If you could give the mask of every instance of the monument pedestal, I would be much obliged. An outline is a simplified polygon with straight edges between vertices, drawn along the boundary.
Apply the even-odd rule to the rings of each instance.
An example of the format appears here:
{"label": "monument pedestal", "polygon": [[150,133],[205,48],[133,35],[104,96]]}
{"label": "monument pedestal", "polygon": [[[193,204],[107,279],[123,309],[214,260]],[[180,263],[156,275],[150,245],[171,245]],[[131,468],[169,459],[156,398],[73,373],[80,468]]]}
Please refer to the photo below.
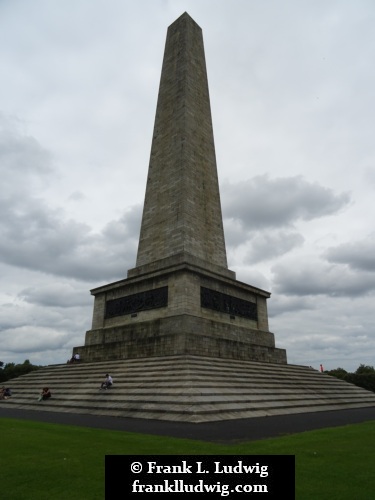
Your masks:
{"label": "monument pedestal", "polygon": [[[55,388],[61,397],[51,402],[53,411],[70,411],[93,414],[199,423],[233,419],[357,408],[374,405],[374,394],[309,368],[287,365],[286,350],[276,348],[274,335],[269,331],[267,309],[268,292],[236,280],[235,273],[228,269],[222,219],[202,33],[200,27],[185,13],[168,28],[151,151],[136,267],[128,271],[127,278],[92,290],[95,300],[92,327],[86,334],[85,345],[74,348],[73,353],[80,353],[84,363],[61,366],[61,374],[49,372]],[[115,388],[98,399],[97,380],[104,373],[112,373]],[[66,391],[69,378],[75,391]],[[29,408],[31,403],[26,396],[25,407]]]}
{"label": "monument pedestal", "polygon": [[75,347],[74,352],[79,352],[85,361],[96,361],[186,354],[277,363],[286,363],[286,350],[275,348],[274,334],[268,331],[267,306],[266,301],[270,293],[237,281],[233,272],[226,269],[219,273],[217,266],[208,264],[209,270],[199,266],[196,259],[185,256],[175,257],[163,261],[163,266],[144,273],[145,268],[137,268],[130,270],[126,279],[97,288],[91,291],[95,298],[92,328],[86,333],[85,346]]}
{"label": "monument pedestal", "polygon": [[285,350],[275,348],[274,334],[269,333],[266,301],[270,293],[235,280],[235,272],[228,270],[224,236],[202,30],[185,12],[168,29],[158,97],[137,257],[136,268],[129,270],[127,279],[91,290],[95,298],[92,329],[86,333],[85,345],[74,349],[86,361],[95,361],[179,355],[192,355],[287,364]]}

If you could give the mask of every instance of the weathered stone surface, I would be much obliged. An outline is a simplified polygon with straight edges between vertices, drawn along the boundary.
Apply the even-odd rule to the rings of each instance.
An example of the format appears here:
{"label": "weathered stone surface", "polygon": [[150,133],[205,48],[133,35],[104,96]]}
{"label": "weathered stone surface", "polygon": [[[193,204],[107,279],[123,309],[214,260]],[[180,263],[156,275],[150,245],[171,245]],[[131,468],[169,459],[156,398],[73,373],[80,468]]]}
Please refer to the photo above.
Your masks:
{"label": "weathered stone surface", "polygon": [[[0,401],[0,406],[27,410],[74,413],[129,418],[139,418],[198,423],[293,414],[371,407],[375,407],[375,394],[353,385],[307,367],[208,357],[179,355],[153,358],[144,358],[48,366],[20,377],[9,382],[14,394],[10,399]],[[52,389],[52,397],[47,404],[40,404],[35,396],[35,388],[47,385]],[[111,373],[115,386],[109,391],[97,391],[105,373]]]}
{"label": "weathered stone surface", "polygon": [[[202,32],[199,26],[185,13],[168,28],[154,129],[136,267],[129,270],[127,279],[99,287],[91,291],[95,298],[92,329],[86,333],[85,346],[74,348],[88,361],[189,354],[234,359],[245,359],[286,364],[286,351],[275,347],[274,335],[269,330],[266,300],[271,296],[268,292],[236,280],[235,273],[228,269],[224,237]],[[157,300],[161,289],[163,294],[162,300]]]}
{"label": "weathered stone surface", "polygon": [[[238,359],[250,359],[281,363],[286,363],[286,350],[275,348],[274,335],[268,329],[266,303],[269,293],[238,281],[221,276],[214,275],[192,266],[183,265],[170,268],[169,272],[162,271],[135,278],[130,278],[93,290],[95,301],[92,330],[86,333],[85,346],[74,348],[89,361],[183,354],[190,354]],[[134,295],[149,290],[157,290],[168,288],[168,302],[166,306],[153,309],[142,308],[137,312],[111,317],[106,317],[105,305],[108,301]],[[201,303],[201,287],[210,289],[253,304],[257,311],[257,320],[250,319],[219,310],[203,307]]]}
{"label": "weathered stone surface", "polygon": [[156,262],[161,262],[165,258],[180,254],[187,254],[206,262],[226,269],[227,265],[212,125],[209,94],[202,34],[202,29],[185,13],[168,28],[158,99],[139,244],[137,259],[137,267]]}

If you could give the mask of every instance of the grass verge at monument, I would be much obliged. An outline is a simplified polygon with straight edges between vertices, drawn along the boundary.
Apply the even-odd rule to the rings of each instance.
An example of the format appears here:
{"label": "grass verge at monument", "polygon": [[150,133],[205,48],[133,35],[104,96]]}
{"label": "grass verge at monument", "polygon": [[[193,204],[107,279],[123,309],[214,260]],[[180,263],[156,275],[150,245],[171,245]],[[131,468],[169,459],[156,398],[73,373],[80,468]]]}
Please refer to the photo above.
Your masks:
{"label": "grass verge at monument", "polygon": [[168,28],[158,99],[136,266],[128,271],[126,279],[91,290],[95,298],[92,329],[86,333],[85,346],[75,347],[74,352],[79,352],[85,361],[96,361],[186,354],[277,363],[286,363],[286,351],[275,347],[274,335],[269,331],[266,300],[271,296],[268,292],[235,280],[235,272],[228,270],[222,219],[202,30],[188,14],[185,13]]}

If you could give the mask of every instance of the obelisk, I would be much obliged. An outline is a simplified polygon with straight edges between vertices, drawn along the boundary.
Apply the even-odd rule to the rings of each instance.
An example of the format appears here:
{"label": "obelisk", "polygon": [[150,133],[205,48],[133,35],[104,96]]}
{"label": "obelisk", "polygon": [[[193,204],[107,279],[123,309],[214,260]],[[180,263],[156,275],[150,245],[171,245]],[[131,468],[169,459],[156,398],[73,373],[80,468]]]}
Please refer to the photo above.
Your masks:
{"label": "obelisk", "polygon": [[236,280],[234,271],[228,270],[223,227],[207,76],[203,43],[202,30],[188,14],[184,13],[168,29],[155,119],[136,266],[128,271],[126,279],[91,290],[95,298],[92,327],[86,334],[85,345],[73,349],[87,361],[178,355],[189,355],[286,363],[286,350],[276,348],[273,334],[269,331],[266,300],[271,296],[268,292]]}
{"label": "obelisk", "polygon": [[[366,390],[363,395],[334,384],[310,368],[286,364],[286,351],[275,347],[274,335],[268,330],[267,299],[271,296],[268,292],[236,280],[235,275],[227,266],[202,34],[198,25],[185,13],[168,28],[151,151],[136,267],[128,271],[127,278],[90,290],[95,298],[92,327],[86,334],[85,344],[72,350],[81,354],[83,362],[104,362],[95,367],[91,364],[82,368],[80,379],[66,370],[67,377],[78,379],[78,390],[83,399],[78,411],[88,411],[107,415],[199,423],[211,421],[374,406],[374,398]],[[98,402],[97,390],[93,390],[90,381],[97,370],[105,368],[117,377],[113,395]],[[77,407],[77,400],[72,398],[65,407],[63,401],[57,403],[67,411]]]}
{"label": "obelisk", "polygon": [[206,265],[212,264],[227,269],[227,264],[215,153],[209,94],[202,31],[188,14],[185,13],[168,28],[158,99],[141,229],[137,259],[137,267],[156,262],[171,257],[181,256],[182,260],[199,259]]}

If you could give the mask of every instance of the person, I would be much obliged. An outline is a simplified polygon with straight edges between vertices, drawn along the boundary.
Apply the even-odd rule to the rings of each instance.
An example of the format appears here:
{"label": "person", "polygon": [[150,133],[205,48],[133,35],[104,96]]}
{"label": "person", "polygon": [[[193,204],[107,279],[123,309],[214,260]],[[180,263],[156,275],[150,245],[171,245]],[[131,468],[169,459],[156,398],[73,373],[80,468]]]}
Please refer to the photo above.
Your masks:
{"label": "person", "polygon": [[3,386],[0,390],[0,400],[7,399],[8,399],[6,395],[6,388]]}
{"label": "person", "polygon": [[320,372],[324,372],[324,369],[322,364],[320,364]]}
{"label": "person", "polygon": [[111,376],[108,373],[104,376],[106,377],[104,382],[101,385],[101,389],[105,389],[105,390],[110,388],[113,384],[113,380]]}
{"label": "person", "polygon": [[12,392],[10,388],[6,388],[4,393],[5,399],[6,399],[12,396]]}
{"label": "person", "polygon": [[51,393],[48,387],[44,387],[38,399],[38,401],[44,400],[42,401],[44,401],[50,398],[51,398]]}

